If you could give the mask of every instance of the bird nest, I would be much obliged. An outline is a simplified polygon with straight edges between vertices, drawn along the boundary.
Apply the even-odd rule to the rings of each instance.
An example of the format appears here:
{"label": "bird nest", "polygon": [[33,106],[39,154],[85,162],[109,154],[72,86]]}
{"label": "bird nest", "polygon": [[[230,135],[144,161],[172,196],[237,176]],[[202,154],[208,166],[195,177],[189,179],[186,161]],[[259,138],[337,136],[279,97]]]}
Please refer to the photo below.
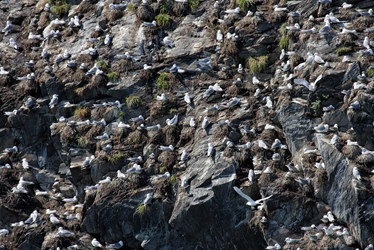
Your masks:
{"label": "bird nest", "polygon": [[113,9],[115,10],[111,10],[107,12],[106,13],[106,17],[109,23],[112,23],[119,19],[123,17],[123,11],[118,9]]}
{"label": "bird nest", "polygon": [[163,128],[163,133],[164,133],[166,137],[165,138],[165,144],[168,145],[176,145],[179,140],[179,130],[177,126],[175,125],[169,125]]}
{"label": "bird nest", "polygon": [[349,145],[347,145],[342,148],[342,153],[347,157],[352,160],[352,159],[356,159],[360,154],[361,156],[361,148],[360,150],[359,146],[351,145],[353,146]]}
{"label": "bird nest", "polygon": [[356,159],[356,162],[359,164],[366,166],[368,165],[372,165],[374,162],[374,156],[371,154],[361,154],[363,155],[359,155]]}
{"label": "bird nest", "polygon": [[170,174],[172,170],[174,165],[175,165],[177,161],[177,157],[176,152],[167,150],[168,151],[162,151],[160,155],[159,155],[157,159],[160,164],[160,167],[166,167]]}
{"label": "bird nest", "polygon": [[154,132],[150,132],[153,134],[150,137],[149,142],[150,144],[154,144],[163,145],[165,144],[165,136],[163,132],[161,131],[163,130],[158,130]]}
{"label": "bird nest", "polygon": [[233,41],[230,39],[225,39],[225,40],[222,46],[221,51],[222,55],[237,56],[237,55],[239,51],[237,43]]}
{"label": "bird nest", "polygon": [[136,14],[136,15],[141,21],[152,22],[154,19],[155,15],[153,9],[148,5],[141,4],[137,9]]}

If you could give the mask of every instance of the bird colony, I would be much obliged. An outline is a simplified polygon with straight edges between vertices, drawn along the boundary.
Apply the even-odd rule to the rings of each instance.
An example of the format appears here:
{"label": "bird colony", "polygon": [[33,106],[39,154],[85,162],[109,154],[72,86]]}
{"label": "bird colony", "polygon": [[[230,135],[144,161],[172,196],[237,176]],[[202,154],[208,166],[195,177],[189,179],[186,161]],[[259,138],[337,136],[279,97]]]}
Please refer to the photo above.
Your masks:
{"label": "bird colony", "polygon": [[[144,1],[86,0],[79,1],[10,0],[1,2],[0,67],[1,142],[0,171],[0,249],[373,249],[374,237],[373,222],[374,139],[373,102],[374,57],[371,45],[374,35],[373,1],[308,0],[304,1],[225,1],[188,1],[180,0]],[[68,9],[67,13],[60,12],[65,5]]]}

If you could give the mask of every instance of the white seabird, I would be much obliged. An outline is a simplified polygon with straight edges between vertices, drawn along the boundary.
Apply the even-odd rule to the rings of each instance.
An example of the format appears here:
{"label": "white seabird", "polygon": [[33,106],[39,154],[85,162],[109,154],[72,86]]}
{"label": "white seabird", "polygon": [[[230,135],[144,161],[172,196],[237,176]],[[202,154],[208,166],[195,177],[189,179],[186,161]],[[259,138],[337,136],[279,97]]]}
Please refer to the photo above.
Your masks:
{"label": "white seabird", "polygon": [[61,224],[61,222],[53,213],[51,214],[50,215],[50,222],[53,224]]}
{"label": "white seabird", "polygon": [[174,147],[171,145],[167,146],[160,146],[159,149],[163,151],[174,151]]}
{"label": "white seabird", "polygon": [[12,24],[9,20],[8,22],[7,20],[6,25],[4,28],[3,30],[2,28],[2,33],[6,33],[6,34],[10,32],[11,30],[12,32]]}
{"label": "white seabird", "polygon": [[226,14],[236,14],[240,13],[240,8],[238,7],[234,9],[228,9],[223,12]]}
{"label": "white seabird", "polygon": [[255,201],[249,196],[243,193],[238,187],[235,186],[233,187],[236,192],[242,197],[247,200],[246,206],[247,205],[251,207],[256,207],[260,205],[262,205],[262,203],[261,202],[266,200],[272,197],[272,195]]}
{"label": "white seabird", "polygon": [[93,240],[91,242],[92,246],[96,248],[103,248],[102,244],[95,238],[93,238]]}
{"label": "white seabird", "polygon": [[303,85],[304,86],[312,92],[316,91],[317,87],[316,84],[321,80],[323,75],[322,74],[320,75],[316,78],[314,82],[310,83],[307,81],[303,79],[294,79],[294,83],[299,85]]}
{"label": "white seabird", "polygon": [[206,129],[209,124],[209,118],[206,116],[205,116],[202,123],[202,128],[205,129]]}
{"label": "white seabird", "polygon": [[181,156],[181,161],[186,161],[188,158],[188,154],[186,150],[183,150]]}
{"label": "white seabird", "polygon": [[358,180],[361,180],[361,176],[357,167],[354,167],[352,171],[353,175],[354,178]]}
{"label": "white seabird", "polygon": [[214,147],[212,143],[208,143],[208,149],[207,156],[213,156],[214,151]]}
{"label": "white seabird", "polygon": [[55,235],[54,237],[56,238],[61,237],[70,237],[74,236],[75,233],[67,230],[63,229],[63,227],[59,227],[58,230],[58,231]]}
{"label": "white seabird", "polygon": [[166,124],[169,125],[176,125],[178,122],[178,115],[173,115],[175,116],[171,119],[166,119]]}

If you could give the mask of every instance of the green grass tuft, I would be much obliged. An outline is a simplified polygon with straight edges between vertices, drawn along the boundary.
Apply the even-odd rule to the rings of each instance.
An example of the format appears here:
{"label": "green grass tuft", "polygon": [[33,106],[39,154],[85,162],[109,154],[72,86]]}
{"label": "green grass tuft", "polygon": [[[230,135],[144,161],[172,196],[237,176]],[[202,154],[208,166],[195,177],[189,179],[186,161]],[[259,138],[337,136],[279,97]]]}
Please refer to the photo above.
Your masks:
{"label": "green grass tuft", "polygon": [[254,4],[254,1],[252,0],[236,0],[236,2],[238,6],[242,12],[247,13],[248,10],[250,6]]}
{"label": "green grass tuft", "polygon": [[170,108],[169,113],[169,114],[173,114],[177,112],[177,109],[175,108]]}
{"label": "green grass tuft", "polygon": [[113,164],[113,163],[117,163],[122,159],[127,156],[125,155],[127,154],[120,153],[122,152],[118,152],[113,154],[112,154],[108,156],[108,161]]}
{"label": "green grass tuft", "polygon": [[288,50],[289,43],[289,39],[288,39],[287,35],[282,35],[279,41],[279,46],[281,49]]}
{"label": "green grass tuft", "polygon": [[115,72],[109,72],[107,75],[107,76],[109,80],[109,81],[113,82],[117,82],[119,78],[118,74]]}
{"label": "green grass tuft", "polygon": [[77,138],[77,142],[79,146],[84,147],[86,146],[86,140],[84,136],[81,136]]}
{"label": "green grass tuft", "polygon": [[99,60],[96,61],[98,67],[102,70],[107,70],[109,66],[109,65],[108,61],[99,59]]}
{"label": "green grass tuft", "polygon": [[191,9],[192,10],[196,10],[196,8],[197,8],[199,4],[199,0],[188,0],[188,3]]}
{"label": "green grass tuft", "polygon": [[71,7],[70,4],[69,4],[64,1],[51,1],[51,6],[52,4],[51,11],[52,13],[59,18],[61,18],[67,15],[68,15],[69,11]]}
{"label": "green grass tuft", "polygon": [[150,211],[150,207],[146,205],[142,204],[141,205],[140,203],[136,209],[135,213],[136,213],[140,216],[138,217],[143,217],[144,215]]}
{"label": "green grass tuft", "polygon": [[90,109],[88,107],[84,106],[85,107],[77,107],[74,111],[73,116],[76,116],[82,118],[89,117],[90,115]]}
{"label": "green grass tuft", "polygon": [[126,104],[128,108],[133,108],[138,107],[141,103],[141,98],[138,96],[128,96],[126,99]]}
{"label": "green grass tuft", "polygon": [[312,109],[317,110],[321,107],[322,102],[321,99],[317,99],[317,100],[311,103],[311,105]]}
{"label": "green grass tuft", "polygon": [[165,166],[163,166],[159,168],[160,175],[161,174],[163,174],[167,172],[167,167]]}
{"label": "green grass tuft", "polygon": [[169,85],[167,81],[166,82],[166,78],[167,74],[164,72],[163,72],[157,77],[156,82],[156,88],[160,90],[165,90],[169,88]]}
{"label": "green grass tuft", "polygon": [[283,23],[280,27],[280,32],[282,36],[288,35],[287,34],[287,30],[286,29],[287,23]]}
{"label": "green grass tuft", "polygon": [[339,56],[347,54],[351,52],[352,51],[352,47],[349,47],[343,46],[341,47],[340,47],[335,50],[336,54],[340,55]]}
{"label": "green grass tuft", "polygon": [[174,185],[176,181],[176,177],[173,175],[171,175],[169,179],[170,184],[173,185]]}
{"label": "green grass tuft", "polygon": [[155,18],[158,26],[163,27],[167,26],[169,23],[170,25],[171,19],[169,14],[158,14]]}
{"label": "green grass tuft", "polygon": [[129,3],[126,7],[126,9],[132,12],[135,12],[135,6],[136,8],[135,4],[131,3]]}
{"label": "green grass tuft", "polygon": [[374,68],[370,68],[367,72],[368,77],[374,77]]}
{"label": "green grass tuft", "polygon": [[247,65],[251,73],[258,73],[262,72],[266,69],[268,58],[268,56],[260,56],[256,57],[250,57],[248,60]]}

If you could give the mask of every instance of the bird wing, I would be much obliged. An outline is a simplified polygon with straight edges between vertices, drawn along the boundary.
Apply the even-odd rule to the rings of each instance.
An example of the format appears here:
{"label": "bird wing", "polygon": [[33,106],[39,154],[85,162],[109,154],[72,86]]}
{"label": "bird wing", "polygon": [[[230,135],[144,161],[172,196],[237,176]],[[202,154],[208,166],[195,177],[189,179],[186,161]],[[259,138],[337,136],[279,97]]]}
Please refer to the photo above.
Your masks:
{"label": "bird wing", "polygon": [[294,83],[300,85],[302,85],[309,89],[309,85],[310,86],[309,82],[303,79],[294,79]]}
{"label": "bird wing", "polygon": [[315,80],[314,83],[315,84],[321,80],[323,76],[321,73]]}
{"label": "bird wing", "polygon": [[250,197],[242,192],[238,187],[235,186],[233,187],[236,192],[242,197],[248,201],[251,205],[256,206],[257,204],[256,205],[257,200],[256,202]]}
{"label": "bird wing", "polygon": [[255,203],[259,204],[261,201],[264,201],[272,197],[272,195],[269,196],[261,199],[256,200]]}

